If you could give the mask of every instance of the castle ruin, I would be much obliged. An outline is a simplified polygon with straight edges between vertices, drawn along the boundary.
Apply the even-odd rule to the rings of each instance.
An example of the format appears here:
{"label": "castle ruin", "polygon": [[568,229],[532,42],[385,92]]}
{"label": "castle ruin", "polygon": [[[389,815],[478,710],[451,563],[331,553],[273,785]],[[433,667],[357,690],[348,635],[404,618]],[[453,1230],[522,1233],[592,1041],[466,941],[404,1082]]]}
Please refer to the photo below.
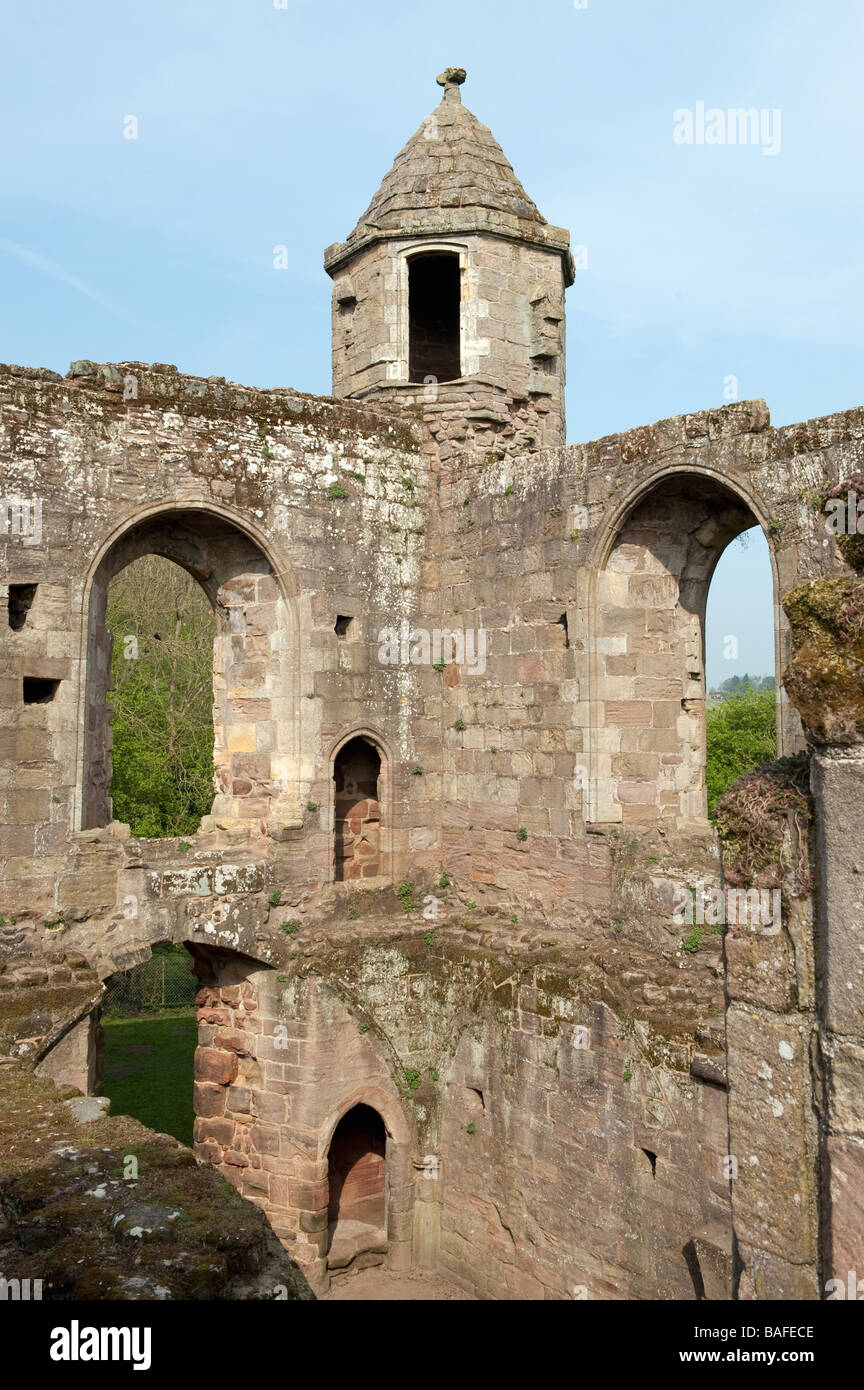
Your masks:
{"label": "castle ruin", "polygon": [[[194,1153],[256,1205],[316,1291],[350,1261],[384,1259],[393,1270],[433,1269],[476,1296],[495,1299],[820,1299],[828,1280],[864,1266],[864,860],[857,841],[864,801],[860,556],[827,539],[819,500],[863,469],[864,409],[774,429],[763,401],[736,402],[579,445],[564,442],[565,292],[575,279],[568,234],[543,219],[492,136],[460,100],[465,71],[447,69],[441,102],[404,147],[353,232],[324,253],[333,288],[333,398],[191,377],[166,364],[74,362],[65,378],[44,368],[0,367],[0,450],[3,494],[0,677],[0,1049],[6,1058],[87,1094],[100,1090],[100,1003],[105,981],[168,942],[187,945],[199,978]],[[112,817],[108,584],[130,561],[151,553],[178,563],[201,584],[214,610],[214,804],[191,841],[138,839]],[[704,621],[708,585],[724,547],[754,524],[769,538],[775,597],[779,762],[731,797],[721,843],[706,811]],[[687,951],[677,903],[700,893],[781,894],[770,923],[742,913]]]}

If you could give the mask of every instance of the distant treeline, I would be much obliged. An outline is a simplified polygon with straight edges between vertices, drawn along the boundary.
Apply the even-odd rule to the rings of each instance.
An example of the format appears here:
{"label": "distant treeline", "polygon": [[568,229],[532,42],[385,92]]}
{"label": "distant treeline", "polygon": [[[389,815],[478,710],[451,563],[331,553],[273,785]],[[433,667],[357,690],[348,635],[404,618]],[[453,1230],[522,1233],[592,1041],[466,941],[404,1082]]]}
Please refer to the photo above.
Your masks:
{"label": "distant treeline", "polygon": [[760,676],[751,676],[746,673],[742,676],[733,676],[726,679],[718,686],[712,687],[710,693],[731,694],[742,694],[749,690],[757,691],[766,690],[775,690],[775,677],[766,675]]}

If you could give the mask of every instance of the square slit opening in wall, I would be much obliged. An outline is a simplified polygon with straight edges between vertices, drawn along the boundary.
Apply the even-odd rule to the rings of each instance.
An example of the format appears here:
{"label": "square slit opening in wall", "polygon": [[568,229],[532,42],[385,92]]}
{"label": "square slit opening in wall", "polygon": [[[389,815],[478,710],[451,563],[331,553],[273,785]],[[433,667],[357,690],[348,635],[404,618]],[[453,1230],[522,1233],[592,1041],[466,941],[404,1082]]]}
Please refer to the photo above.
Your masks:
{"label": "square slit opening in wall", "polygon": [[557,621],[557,625],[559,625],[563,628],[564,638],[564,644],[565,648],[569,648],[569,632],[567,615],[565,611]]}
{"label": "square slit opening in wall", "polygon": [[344,639],[349,636],[349,633],[354,621],[353,615],[337,615],[334,626],[334,630],[337,636]]}
{"label": "square slit opening in wall", "polygon": [[53,701],[60,686],[60,680],[45,678],[24,676],[23,681],[23,700],[25,704],[40,704],[49,703]]}
{"label": "square slit opening in wall", "polygon": [[20,631],[24,626],[27,615],[32,605],[38,585],[34,584],[8,584],[8,619],[9,627],[15,631]]}
{"label": "square slit opening in wall", "polygon": [[657,1154],[645,1148],[642,1149],[643,1154],[647,1157],[651,1165],[652,1177],[656,1178],[656,1172]]}

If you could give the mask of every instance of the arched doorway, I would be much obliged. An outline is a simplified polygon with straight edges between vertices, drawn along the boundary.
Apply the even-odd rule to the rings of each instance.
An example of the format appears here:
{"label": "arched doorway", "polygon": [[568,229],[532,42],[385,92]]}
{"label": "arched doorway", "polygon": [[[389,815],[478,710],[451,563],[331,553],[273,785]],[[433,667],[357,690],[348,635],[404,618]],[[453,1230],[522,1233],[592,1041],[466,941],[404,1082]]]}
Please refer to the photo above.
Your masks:
{"label": "arched doorway", "polygon": [[345,1268],[361,1255],[365,1264],[382,1262],[387,1250],[387,1211],[386,1130],[380,1115],[370,1106],[358,1103],[341,1118],[332,1136],[328,1156],[329,1201],[328,1206],[328,1268]]}
{"label": "arched doorway", "polygon": [[108,978],[100,1009],[101,1078],[97,1090],[110,1098],[112,1115],[129,1115],[159,1133],[168,1133],[187,1146],[192,1146],[194,1113],[193,1064],[198,1038],[196,999],[198,984],[191,953],[181,944],[156,945],[148,960]]}
{"label": "arched doorway", "polygon": [[361,735],[350,739],[339,751],[334,760],[334,848],[336,881],[368,880],[384,873],[382,836],[381,795],[382,757],[370,739]]}

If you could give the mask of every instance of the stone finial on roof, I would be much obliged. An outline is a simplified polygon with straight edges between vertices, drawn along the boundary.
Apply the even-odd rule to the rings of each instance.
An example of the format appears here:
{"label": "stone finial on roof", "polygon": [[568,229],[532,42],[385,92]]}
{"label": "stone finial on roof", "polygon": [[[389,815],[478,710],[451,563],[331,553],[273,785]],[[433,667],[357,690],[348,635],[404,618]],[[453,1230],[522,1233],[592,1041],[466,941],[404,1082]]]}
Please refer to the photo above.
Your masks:
{"label": "stone finial on roof", "polygon": [[442,99],[461,103],[461,94],[459,89],[466,79],[466,69],[449,65],[436,79],[437,83],[444,88]]}

